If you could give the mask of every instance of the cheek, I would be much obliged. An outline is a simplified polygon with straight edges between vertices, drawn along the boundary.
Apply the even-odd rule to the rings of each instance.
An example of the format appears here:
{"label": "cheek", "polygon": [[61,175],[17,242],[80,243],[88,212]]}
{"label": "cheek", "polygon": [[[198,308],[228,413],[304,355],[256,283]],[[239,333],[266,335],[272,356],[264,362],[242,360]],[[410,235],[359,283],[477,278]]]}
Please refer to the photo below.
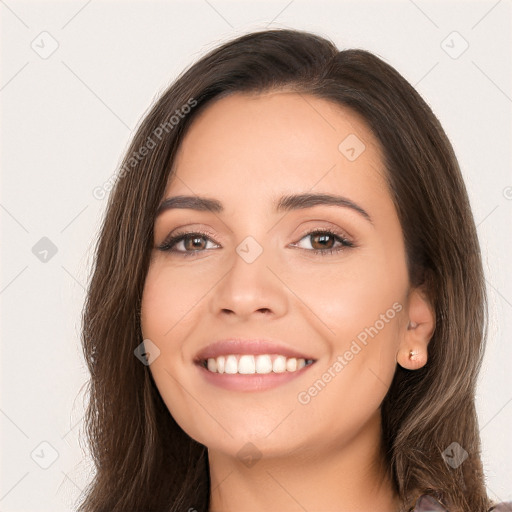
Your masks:
{"label": "cheek", "polygon": [[[404,306],[403,302],[407,291],[408,279],[404,261],[400,256],[390,257],[383,248],[354,251],[340,262],[326,265],[308,265],[302,272],[290,271],[287,277],[287,281],[298,297],[315,315],[311,317],[320,334],[325,335],[332,340],[331,347],[338,351],[345,350],[344,346],[361,333],[363,339],[365,330],[377,324],[377,330],[397,332],[397,326],[389,327],[390,322]],[[389,336],[390,340],[394,340],[397,336]]]}
{"label": "cheek", "polygon": [[185,277],[183,272],[178,272],[170,269],[164,265],[152,265],[149,270],[145,281],[141,306],[141,327],[143,339],[148,339],[158,347],[160,356],[152,362],[149,368],[165,401],[167,401],[165,395],[176,396],[176,390],[177,383],[171,376],[177,377],[187,363],[185,355],[187,333],[194,330],[194,321],[193,306],[199,302],[200,292],[196,279]]}
{"label": "cheek", "polygon": [[308,275],[307,281],[295,280],[293,289],[315,314],[310,321],[316,328],[319,334],[325,337],[328,357],[324,358],[315,376],[320,378],[319,387],[324,386],[330,390],[324,394],[315,407],[327,407],[330,399],[354,407],[378,406],[390,386],[396,367],[396,355],[399,345],[402,313],[408,285],[406,266],[401,254],[390,255],[383,246],[377,249],[355,251],[341,263],[316,269],[312,267],[303,275]]}
{"label": "cheek", "polygon": [[157,343],[172,337],[172,331],[178,324],[186,326],[188,314],[204,295],[205,291],[203,281],[196,275],[192,275],[188,272],[182,271],[178,268],[171,269],[166,265],[158,263],[150,266],[145,282],[141,307],[141,321],[143,337],[153,339]]}
{"label": "cheek", "polygon": [[184,341],[188,332],[192,332],[197,322],[192,312],[194,306],[205,292],[199,280],[189,273],[158,262],[150,267],[144,285],[141,308],[141,325],[143,338],[151,340],[160,350],[160,355],[148,366],[161,396],[172,416],[189,435],[193,436],[194,428],[193,418],[197,417],[197,411],[190,411],[194,407],[191,403],[187,378],[190,363],[184,355]]}
{"label": "cheek", "polygon": [[327,341],[328,355],[320,361],[309,383],[298,392],[297,402],[304,406],[304,412],[312,417],[324,417],[331,430],[343,436],[353,435],[376,414],[391,384],[396,368],[396,353],[398,349],[403,301],[402,282],[396,282],[375,266],[360,272],[353,268],[342,275],[332,276],[324,280],[317,276],[316,282],[325,286],[310,293],[306,301],[314,311],[318,311],[321,319],[333,332],[319,326]]}

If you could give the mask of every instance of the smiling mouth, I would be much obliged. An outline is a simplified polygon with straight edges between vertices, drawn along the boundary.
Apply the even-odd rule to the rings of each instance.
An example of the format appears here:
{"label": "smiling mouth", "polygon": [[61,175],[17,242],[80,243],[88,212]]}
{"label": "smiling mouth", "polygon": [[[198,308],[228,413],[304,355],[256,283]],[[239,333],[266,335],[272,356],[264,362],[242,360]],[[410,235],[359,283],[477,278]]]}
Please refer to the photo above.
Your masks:
{"label": "smiling mouth", "polygon": [[198,364],[212,373],[225,374],[257,375],[291,373],[297,372],[303,368],[311,365],[317,360],[282,356],[278,354],[265,354],[251,355],[245,354],[241,355],[233,354],[200,360]]}

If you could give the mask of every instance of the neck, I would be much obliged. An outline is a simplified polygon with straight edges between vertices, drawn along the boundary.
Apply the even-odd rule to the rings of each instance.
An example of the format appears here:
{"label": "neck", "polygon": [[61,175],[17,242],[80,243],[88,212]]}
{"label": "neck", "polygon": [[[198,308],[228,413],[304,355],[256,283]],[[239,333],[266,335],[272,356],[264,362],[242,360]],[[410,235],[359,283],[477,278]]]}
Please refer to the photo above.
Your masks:
{"label": "neck", "polygon": [[388,471],[381,444],[380,413],[377,415],[345,445],[332,438],[332,444],[324,443],[321,450],[300,447],[285,457],[273,457],[264,455],[252,465],[220,452],[209,450],[210,480],[211,484],[209,512],[259,512],[263,510],[270,512],[317,510],[337,512],[397,512],[401,506]]}

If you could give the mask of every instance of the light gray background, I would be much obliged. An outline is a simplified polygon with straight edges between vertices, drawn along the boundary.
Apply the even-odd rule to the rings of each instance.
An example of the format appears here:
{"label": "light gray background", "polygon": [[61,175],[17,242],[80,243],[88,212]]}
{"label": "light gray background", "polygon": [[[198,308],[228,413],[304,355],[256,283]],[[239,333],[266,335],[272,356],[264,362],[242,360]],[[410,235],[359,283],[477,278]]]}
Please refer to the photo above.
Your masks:
{"label": "light gray background", "polygon": [[[132,132],[155,97],[189,64],[221,42],[255,29],[287,27],[309,30],[331,37],[340,48],[355,47],[369,49],[393,65],[416,87],[437,114],[454,145],[463,170],[483,249],[491,312],[490,338],[477,396],[483,446],[483,459],[491,498],[512,500],[512,371],[512,280],[510,271],[512,203],[511,146],[511,1],[435,2],[419,0],[342,2],[288,0],[267,2],[222,0],[110,2],[106,1],[26,2],[0,0],[2,47],[1,99],[2,111],[2,170],[0,206],[2,269],[0,280],[2,335],[0,424],[1,438],[0,511],[69,511],[90,476],[90,460],[79,444],[87,375],[79,346],[80,314],[90,267],[93,243],[107,202],[93,197],[92,190],[107,181],[116,170]],[[34,254],[32,248],[45,236],[58,248],[55,255]],[[53,449],[59,455],[52,464]],[[59,47],[49,56],[53,44]]]}

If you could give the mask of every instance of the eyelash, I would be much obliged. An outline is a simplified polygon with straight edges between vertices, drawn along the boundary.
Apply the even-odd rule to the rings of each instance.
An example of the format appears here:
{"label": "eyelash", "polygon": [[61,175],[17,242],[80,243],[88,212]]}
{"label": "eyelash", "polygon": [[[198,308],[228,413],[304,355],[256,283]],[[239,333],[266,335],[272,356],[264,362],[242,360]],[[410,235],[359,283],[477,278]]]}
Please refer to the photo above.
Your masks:
{"label": "eyelash", "polygon": [[[173,248],[175,245],[185,239],[194,237],[199,238],[204,238],[217,244],[211,237],[209,233],[202,231],[196,231],[192,232],[179,232],[175,235],[165,240],[157,249],[166,252],[170,252],[177,253],[185,257],[194,257],[198,253],[206,251],[206,249],[202,250],[188,251],[178,251]],[[355,245],[342,234],[330,229],[314,229],[303,234],[299,240],[299,241],[308,236],[315,234],[325,234],[332,235],[335,239],[335,241],[342,243],[338,248],[322,249],[302,249],[322,256],[335,254],[347,249],[355,247]]]}

